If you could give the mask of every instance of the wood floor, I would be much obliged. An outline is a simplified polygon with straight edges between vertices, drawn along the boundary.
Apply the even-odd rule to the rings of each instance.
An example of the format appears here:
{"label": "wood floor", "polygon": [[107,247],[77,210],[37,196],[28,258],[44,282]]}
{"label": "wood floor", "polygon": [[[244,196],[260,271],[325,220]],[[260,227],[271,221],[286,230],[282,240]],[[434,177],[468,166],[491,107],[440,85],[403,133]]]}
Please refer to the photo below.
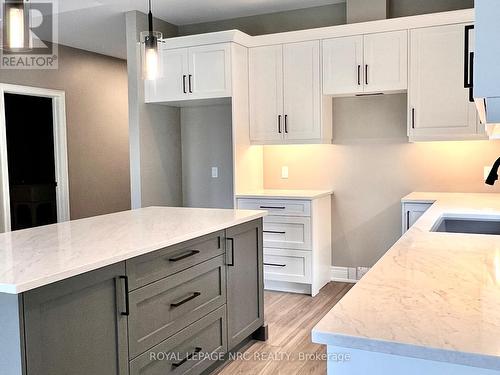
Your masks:
{"label": "wood floor", "polygon": [[227,375],[244,374],[253,375],[273,375],[280,374],[284,375],[303,374],[326,374],[326,362],[318,360],[303,360],[303,354],[312,355],[326,352],[325,347],[311,342],[311,331],[314,326],[351,288],[352,284],[336,283],[332,282],[323,288],[319,294],[313,298],[309,296],[276,292],[265,292],[265,315],[269,328],[269,338],[267,342],[251,342],[243,353],[244,358],[239,358],[227,364],[218,374]]}

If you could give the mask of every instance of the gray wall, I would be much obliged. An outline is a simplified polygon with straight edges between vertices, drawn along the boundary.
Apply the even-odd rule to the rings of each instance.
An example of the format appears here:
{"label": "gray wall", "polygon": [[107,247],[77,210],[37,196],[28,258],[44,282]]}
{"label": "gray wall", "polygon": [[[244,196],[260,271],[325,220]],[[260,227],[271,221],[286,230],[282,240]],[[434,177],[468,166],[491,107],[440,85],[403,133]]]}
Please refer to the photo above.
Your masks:
{"label": "gray wall", "polygon": [[59,46],[59,70],[30,70],[26,71],[0,70],[0,82],[61,90],[66,92],[67,133],[71,219],[75,219],[130,209],[130,201],[128,131],[127,70],[125,61],[72,48]]}
{"label": "gray wall", "polygon": [[260,35],[288,31],[305,29],[344,24],[346,21],[346,3],[336,4],[318,7],[274,13],[219,21],[188,25],[179,26],[179,31],[180,35],[188,35],[226,30],[237,29],[251,35]]}
{"label": "gray wall", "polygon": [[[179,26],[179,35],[188,35],[219,31],[237,29],[251,35],[259,35],[337,25],[346,23],[346,3],[341,3],[317,7],[237,18],[218,21]],[[473,0],[388,0],[389,6],[389,17],[398,17],[452,10],[464,9],[473,7]],[[366,0],[368,5],[372,0]]]}
{"label": "gray wall", "polygon": [[[216,106],[190,107],[181,109],[182,168],[183,184],[183,205],[189,207],[220,208],[233,208],[233,168],[232,145],[232,120],[231,105],[218,105]],[[215,179],[211,177],[211,167],[219,167],[219,177]]]}
{"label": "gray wall", "polygon": [[[176,206],[182,205],[181,149],[180,114],[179,109],[160,105],[144,103],[144,88],[140,68],[140,54],[137,46],[140,31],[147,30],[147,15],[134,11],[126,14],[129,107],[129,117],[131,192],[132,207],[137,208],[155,205]],[[155,20],[155,29],[162,32],[165,37],[177,36],[177,27],[163,21]]]}

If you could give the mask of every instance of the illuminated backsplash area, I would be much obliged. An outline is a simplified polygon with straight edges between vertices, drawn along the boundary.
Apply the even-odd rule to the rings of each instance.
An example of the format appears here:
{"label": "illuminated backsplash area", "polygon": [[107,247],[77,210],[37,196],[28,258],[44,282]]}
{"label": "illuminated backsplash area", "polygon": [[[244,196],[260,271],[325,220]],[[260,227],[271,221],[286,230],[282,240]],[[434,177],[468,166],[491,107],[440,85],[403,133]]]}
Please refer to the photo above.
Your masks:
{"label": "illuminated backsplash area", "polygon": [[[264,146],[264,188],[289,189],[332,189],[334,193],[332,212],[334,265],[347,267],[372,266],[401,235],[401,198],[413,191],[478,192],[500,192],[500,183],[492,187],[484,184],[484,166],[490,166],[500,155],[500,140],[490,141],[472,141],[408,143],[406,136],[406,121],[404,107],[399,105],[401,100],[405,100],[405,95],[389,95],[382,98],[346,98],[334,100],[334,145],[306,145]],[[365,111],[355,111],[355,100],[369,101],[364,104]],[[282,166],[288,167],[288,179],[281,178]]]}

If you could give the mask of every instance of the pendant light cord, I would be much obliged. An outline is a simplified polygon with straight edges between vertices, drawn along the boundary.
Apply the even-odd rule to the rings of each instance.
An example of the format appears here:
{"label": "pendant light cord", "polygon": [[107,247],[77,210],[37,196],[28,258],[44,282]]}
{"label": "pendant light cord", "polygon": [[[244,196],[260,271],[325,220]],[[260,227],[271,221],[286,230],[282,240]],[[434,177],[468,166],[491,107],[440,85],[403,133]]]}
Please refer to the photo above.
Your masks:
{"label": "pendant light cord", "polygon": [[149,31],[152,36],[153,30],[153,23],[152,6],[152,0],[149,0],[149,11],[148,15]]}

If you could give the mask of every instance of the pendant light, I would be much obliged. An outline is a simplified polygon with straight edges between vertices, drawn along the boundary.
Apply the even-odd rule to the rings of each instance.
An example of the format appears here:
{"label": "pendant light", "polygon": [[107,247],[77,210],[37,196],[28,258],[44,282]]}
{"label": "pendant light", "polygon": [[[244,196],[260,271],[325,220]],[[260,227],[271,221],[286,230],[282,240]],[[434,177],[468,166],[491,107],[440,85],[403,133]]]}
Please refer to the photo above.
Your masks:
{"label": "pendant light", "polygon": [[3,24],[3,48],[10,51],[17,52],[29,49],[29,3],[22,0],[5,0],[3,6],[4,23]]}
{"label": "pendant light", "polygon": [[160,38],[162,40],[162,33],[154,31],[153,30],[152,0],[148,0],[149,7],[148,18],[148,31],[146,31],[141,33],[142,49],[142,66],[143,78],[147,80],[153,80],[159,78],[161,68],[158,47]]}

